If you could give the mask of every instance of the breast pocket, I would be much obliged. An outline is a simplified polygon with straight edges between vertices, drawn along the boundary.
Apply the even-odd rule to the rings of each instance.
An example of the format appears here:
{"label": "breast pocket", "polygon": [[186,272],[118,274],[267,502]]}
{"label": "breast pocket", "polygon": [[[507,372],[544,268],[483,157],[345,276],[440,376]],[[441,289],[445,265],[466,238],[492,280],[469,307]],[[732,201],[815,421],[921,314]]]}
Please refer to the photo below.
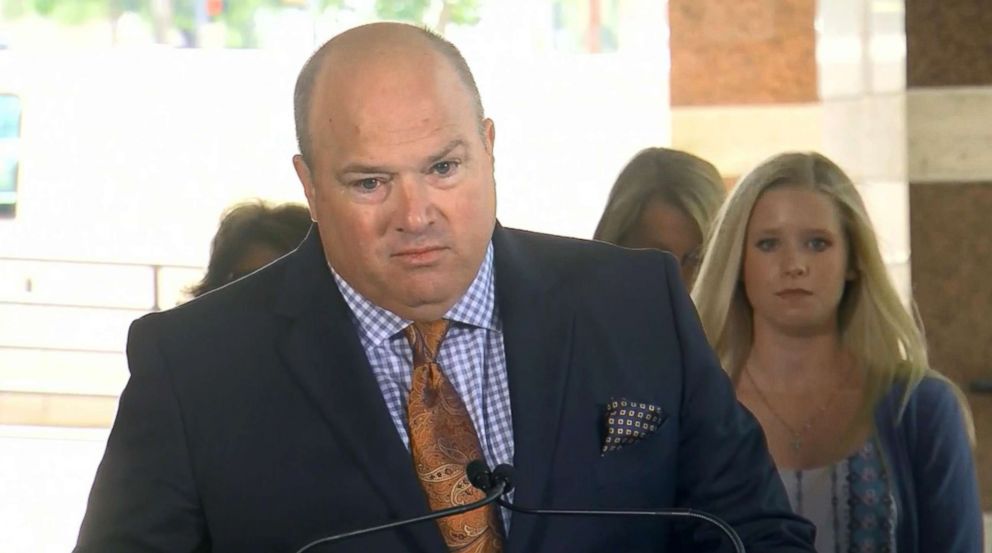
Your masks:
{"label": "breast pocket", "polygon": [[661,480],[674,478],[676,451],[678,444],[677,434],[671,421],[666,420],[652,433],[634,442],[600,456],[594,463],[594,472],[597,483],[602,491],[617,491],[639,495],[643,492],[656,491]]}

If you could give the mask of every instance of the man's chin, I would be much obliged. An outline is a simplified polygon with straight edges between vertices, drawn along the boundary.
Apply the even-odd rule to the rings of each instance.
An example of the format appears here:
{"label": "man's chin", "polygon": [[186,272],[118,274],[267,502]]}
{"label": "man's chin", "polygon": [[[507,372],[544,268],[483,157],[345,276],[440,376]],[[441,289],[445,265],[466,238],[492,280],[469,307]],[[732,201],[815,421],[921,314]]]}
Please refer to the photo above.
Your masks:
{"label": "man's chin", "polygon": [[462,292],[454,290],[449,286],[442,288],[438,286],[436,282],[427,282],[420,286],[414,286],[407,289],[407,293],[401,297],[397,309],[404,311],[398,315],[413,320],[435,320],[443,317],[452,306],[456,303]]}
{"label": "man's chin", "polygon": [[442,319],[451,307],[445,303],[421,303],[413,306],[406,304],[397,306],[393,311],[397,315],[405,319],[415,321],[429,321]]}

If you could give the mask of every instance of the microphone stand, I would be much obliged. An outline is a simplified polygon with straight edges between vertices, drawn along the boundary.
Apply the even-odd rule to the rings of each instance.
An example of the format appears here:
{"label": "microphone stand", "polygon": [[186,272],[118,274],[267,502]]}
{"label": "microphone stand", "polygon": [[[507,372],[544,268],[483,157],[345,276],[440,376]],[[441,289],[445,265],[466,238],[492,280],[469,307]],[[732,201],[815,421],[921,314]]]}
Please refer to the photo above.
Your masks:
{"label": "microphone stand", "polygon": [[467,466],[467,475],[472,485],[486,493],[485,497],[478,501],[429,513],[424,515],[317,539],[298,549],[295,553],[303,553],[319,545],[329,544],[398,527],[429,521],[474,510],[494,502],[510,511],[530,515],[567,516],[654,516],[692,518],[706,521],[716,526],[728,537],[737,553],[746,553],[745,547],[737,533],[729,524],[717,517],[705,512],[692,509],[662,509],[654,510],[608,509],[583,510],[575,509],[536,509],[518,506],[502,498],[513,488],[512,466],[500,464],[491,472],[482,460],[475,460]]}
{"label": "microphone stand", "polygon": [[398,527],[429,521],[467,512],[480,508],[497,501],[505,492],[508,482],[500,481],[495,483],[487,490],[483,490],[487,494],[483,499],[463,505],[432,512],[419,516],[371,527],[325,537],[315,540],[298,549],[295,553],[303,553],[319,545],[329,544]]}
{"label": "microphone stand", "polygon": [[565,516],[612,516],[616,515],[627,516],[657,516],[690,518],[704,520],[718,527],[729,538],[737,553],[746,553],[742,542],[737,534],[730,525],[718,518],[705,512],[691,509],[639,510],[613,509],[595,509],[587,510],[565,509],[533,509],[515,505],[500,498],[496,503],[514,512],[532,515]]}
{"label": "microphone stand", "polygon": [[470,482],[482,491],[499,487],[506,490],[501,492],[500,497],[496,500],[497,504],[514,512],[531,515],[564,516],[654,516],[689,518],[703,520],[717,526],[729,539],[737,553],[746,553],[744,545],[736,531],[727,523],[721,519],[706,512],[692,509],[670,509],[648,510],[616,509],[537,509],[518,506],[505,500],[502,496],[512,488],[512,468],[508,465],[499,465],[491,472],[486,471],[480,474],[473,475],[470,470]]}

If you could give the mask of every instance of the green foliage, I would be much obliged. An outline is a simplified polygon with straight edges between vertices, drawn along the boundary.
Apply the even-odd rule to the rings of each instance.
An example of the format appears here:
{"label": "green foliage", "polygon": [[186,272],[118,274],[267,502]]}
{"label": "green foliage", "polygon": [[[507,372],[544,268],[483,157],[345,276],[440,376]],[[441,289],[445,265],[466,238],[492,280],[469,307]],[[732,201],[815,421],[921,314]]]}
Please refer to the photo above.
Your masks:
{"label": "green foliage", "polygon": [[[98,19],[112,19],[126,11],[136,12],[148,20],[155,16],[151,13],[151,0],[3,0],[2,17],[12,19],[32,14],[54,20],[62,24],[75,25]],[[258,47],[258,38],[254,23],[254,16],[259,9],[298,9],[311,5],[319,12],[344,6],[346,0],[224,0],[224,10],[215,18],[225,24],[227,34],[226,46],[237,48]],[[432,0],[376,0],[375,11],[380,19],[396,20],[428,25],[442,31],[446,24],[476,24],[479,19],[479,3],[483,0],[446,0],[440,21],[423,21]],[[172,0],[172,26],[187,36],[195,38],[198,24],[197,6],[204,0]]]}
{"label": "green foliage", "polygon": [[195,36],[196,24],[196,14],[195,16],[196,4],[199,0],[173,0],[173,10],[172,15],[174,28],[189,36]]}
{"label": "green foliage", "polygon": [[445,9],[447,13],[446,21],[439,22],[435,21],[424,21],[424,17],[431,4],[431,0],[376,0],[375,8],[377,14],[380,18],[426,24],[432,26],[449,22],[459,24],[476,24],[479,19],[479,0],[445,0]]}
{"label": "green foliage", "polygon": [[377,15],[381,18],[386,19],[413,22],[421,22],[424,14],[430,4],[430,0],[376,0],[375,7]]}
{"label": "green foliage", "polygon": [[[253,21],[256,11],[262,8],[281,8],[284,4],[283,0],[225,0],[223,10],[215,19],[224,23],[226,30],[226,46],[237,48],[252,47],[257,46],[257,36]],[[195,37],[198,23],[197,5],[203,0],[173,0],[173,24],[175,28],[190,37]]]}
{"label": "green foliage", "polygon": [[14,19],[22,17],[25,15],[27,9],[23,0],[0,0],[0,16],[4,19]]}
{"label": "green foliage", "polygon": [[235,48],[257,47],[257,31],[254,25],[254,14],[261,8],[273,8],[282,6],[281,0],[246,0],[232,1],[224,2],[224,9],[219,19],[223,21],[227,29],[227,35],[226,46]]}
{"label": "green foliage", "polygon": [[450,13],[450,21],[454,23],[465,25],[472,25],[477,24],[480,18],[479,13],[479,0],[448,0],[447,2]]}
{"label": "green foliage", "polygon": [[112,2],[105,0],[22,0],[11,2],[9,6],[5,2],[4,16],[13,18],[30,14],[34,14],[57,21],[64,24],[78,24],[94,19],[105,19],[109,17]]}

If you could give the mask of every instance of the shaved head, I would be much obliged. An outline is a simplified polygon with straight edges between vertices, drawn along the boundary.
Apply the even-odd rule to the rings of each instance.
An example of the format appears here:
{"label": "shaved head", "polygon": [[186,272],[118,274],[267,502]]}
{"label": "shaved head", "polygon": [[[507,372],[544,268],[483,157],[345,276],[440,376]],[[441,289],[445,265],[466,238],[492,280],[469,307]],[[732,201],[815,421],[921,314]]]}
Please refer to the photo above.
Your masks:
{"label": "shaved head", "polygon": [[299,73],[294,92],[294,112],[297,142],[302,159],[309,165],[313,162],[314,156],[311,132],[311,120],[314,91],[319,84],[333,87],[335,83],[319,83],[329,65],[340,64],[358,68],[368,64],[415,62],[418,54],[430,53],[441,56],[455,72],[471,97],[479,123],[479,131],[483,131],[484,112],[479,91],[469,66],[460,52],[453,44],[431,30],[402,23],[374,23],[354,28],[336,36],[320,47],[308,60]]}

